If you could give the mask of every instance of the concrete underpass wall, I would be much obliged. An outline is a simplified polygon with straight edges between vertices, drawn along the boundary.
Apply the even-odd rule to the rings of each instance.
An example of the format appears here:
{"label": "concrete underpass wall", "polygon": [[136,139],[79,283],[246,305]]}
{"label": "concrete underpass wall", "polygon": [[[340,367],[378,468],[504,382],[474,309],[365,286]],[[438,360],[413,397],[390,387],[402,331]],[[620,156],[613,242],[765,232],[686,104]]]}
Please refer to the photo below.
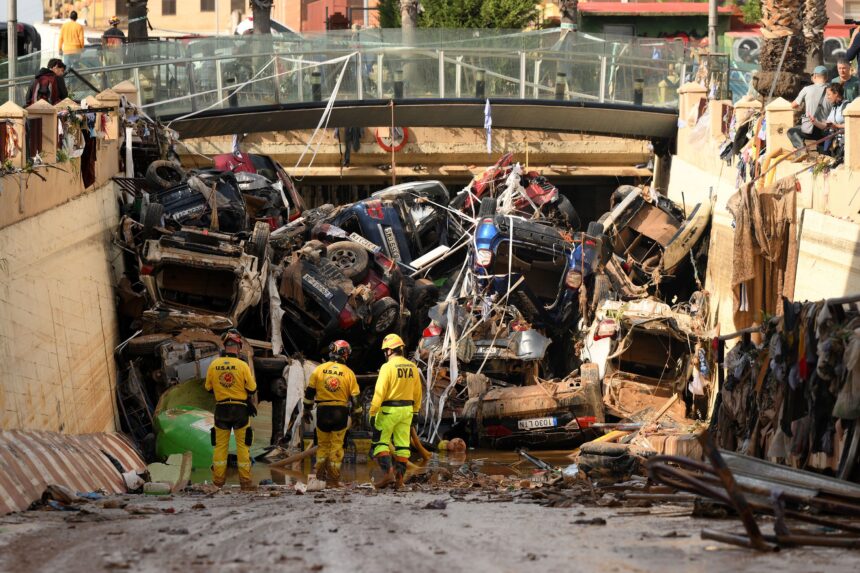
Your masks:
{"label": "concrete underpass wall", "polygon": [[[860,190],[860,172],[843,165],[826,175],[804,172],[798,175],[801,189],[797,196],[799,236],[799,250],[794,297],[796,301],[817,300],[860,293]],[[669,197],[680,204],[685,202],[689,211],[695,203],[715,197],[706,283],[706,289],[710,292],[712,313],[723,334],[748,325],[735,325],[733,314],[733,295],[731,286],[734,232],[732,225],[733,219],[726,207],[727,201],[736,191],[736,166],[727,165],[719,160],[719,147],[724,138],[707,132],[707,126],[699,125],[699,129],[688,127],[679,128],[677,155],[673,156],[668,193]],[[802,171],[805,164],[785,162],[778,167],[775,180]]]}
{"label": "concrete underpass wall", "polygon": [[107,431],[115,429],[114,391],[116,378],[113,348],[119,343],[115,310],[111,261],[117,257],[110,243],[110,234],[119,221],[113,182],[107,182],[97,189],[59,206],[0,230],[0,361],[3,365],[0,377],[0,429],[37,429],[76,433]]}

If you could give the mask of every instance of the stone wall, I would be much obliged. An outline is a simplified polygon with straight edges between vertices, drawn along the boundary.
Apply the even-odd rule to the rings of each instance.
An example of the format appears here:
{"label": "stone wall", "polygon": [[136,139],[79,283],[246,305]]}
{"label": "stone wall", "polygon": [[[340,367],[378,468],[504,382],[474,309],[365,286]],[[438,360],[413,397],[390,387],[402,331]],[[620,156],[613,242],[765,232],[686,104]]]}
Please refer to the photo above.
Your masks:
{"label": "stone wall", "polygon": [[0,230],[0,359],[4,367],[0,378],[0,429],[35,429],[74,433],[109,431],[115,429],[116,411],[113,396],[117,375],[112,351],[119,343],[115,311],[112,264],[119,259],[111,244],[111,232],[118,224],[118,212],[113,183],[108,184],[64,204]]}
{"label": "stone wall", "polygon": [[[794,174],[800,183],[800,191],[797,196],[799,253],[794,296],[796,301],[814,300],[860,294],[860,150],[860,123],[849,117],[846,129],[846,163],[826,174],[813,174],[811,163],[784,161],[776,167],[774,180]],[[705,90],[692,83],[681,87],[680,124],[677,143],[677,154],[673,156],[668,195],[676,202],[686,204],[688,209],[700,201],[713,200],[714,217],[710,239],[709,264],[705,287],[710,292],[712,313],[723,334],[737,330],[733,318],[733,296],[731,288],[734,231],[732,217],[726,208],[727,201],[736,191],[737,167],[727,165],[719,159],[719,148],[726,138],[720,117],[728,102],[709,102],[706,115],[698,116],[699,101],[705,97]],[[787,111],[784,100],[776,100],[766,107],[765,113],[770,145],[786,148],[785,127],[793,121],[792,112]],[[752,102],[736,106],[734,113],[747,113],[761,110],[760,104]],[[860,101],[848,107],[860,115]]]}

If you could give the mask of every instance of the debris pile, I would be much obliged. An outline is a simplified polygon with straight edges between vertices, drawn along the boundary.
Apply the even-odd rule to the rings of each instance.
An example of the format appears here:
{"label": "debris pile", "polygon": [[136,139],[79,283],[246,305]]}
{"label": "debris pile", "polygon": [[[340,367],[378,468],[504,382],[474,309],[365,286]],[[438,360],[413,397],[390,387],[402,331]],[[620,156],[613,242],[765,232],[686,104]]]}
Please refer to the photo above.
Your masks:
{"label": "debris pile", "polygon": [[[508,154],[453,196],[440,181],[420,181],[391,186],[351,204],[306,209],[290,176],[269,157],[236,153],[215,157],[215,168],[187,172],[168,160],[151,161],[143,177],[116,178],[124,196],[124,213],[116,239],[126,254],[126,272],[118,288],[121,313],[129,338],[119,352],[125,374],[118,391],[126,429],[156,458],[192,450],[195,468],[203,465],[210,447],[201,429],[211,424],[211,400],[199,387],[208,365],[222,350],[219,334],[235,328],[245,338],[243,353],[258,378],[261,399],[273,401],[272,445],[301,445],[301,400],[310,360],[320,360],[333,339],[347,339],[353,350],[350,361],[369,401],[375,372],[381,362],[380,339],[389,332],[400,333],[423,369],[427,395],[418,428],[429,444],[458,437],[473,447],[572,446],[597,438],[613,423],[643,423],[626,441],[657,451],[707,417],[714,358],[706,341],[708,300],[697,279],[704,264],[710,204],[692,205],[689,212],[648,188],[622,186],[612,196],[606,214],[584,226],[572,202],[540,174],[526,170]],[[352,434],[369,431],[367,419],[353,421]],[[653,419],[658,407],[675,396],[672,409]]]}

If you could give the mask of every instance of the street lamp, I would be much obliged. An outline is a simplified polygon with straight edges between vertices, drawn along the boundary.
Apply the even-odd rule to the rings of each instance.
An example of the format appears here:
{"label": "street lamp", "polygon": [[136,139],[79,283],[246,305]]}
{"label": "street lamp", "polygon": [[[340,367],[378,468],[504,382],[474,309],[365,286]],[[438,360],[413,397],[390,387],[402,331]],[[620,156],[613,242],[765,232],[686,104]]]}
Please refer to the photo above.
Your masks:
{"label": "street lamp", "polygon": [[555,93],[555,100],[564,100],[567,81],[566,78],[566,73],[558,72],[556,76]]}
{"label": "street lamp", "polygon": [[395,70],[394,75],[394,98],[400,100],[398,99],[403,99],[403,81],[404,73],[402,68]]}
{"label": "street lamp", "polygon": [[643,105],[644,87],[644,79],[637,78],[633,80],[633,104],[639,106]]}
{"label": "street lamp", "polygon": [[314,70],[311,75],[311,79],[312,97],[313,101],[317,102],[321,101],[321,74],[319,70]]}
{"label": "street lamp", "polygon": [[485,96],[485,70],[480,69],[475,72],[476,83],[475,86],[475,97],[482,100]]}

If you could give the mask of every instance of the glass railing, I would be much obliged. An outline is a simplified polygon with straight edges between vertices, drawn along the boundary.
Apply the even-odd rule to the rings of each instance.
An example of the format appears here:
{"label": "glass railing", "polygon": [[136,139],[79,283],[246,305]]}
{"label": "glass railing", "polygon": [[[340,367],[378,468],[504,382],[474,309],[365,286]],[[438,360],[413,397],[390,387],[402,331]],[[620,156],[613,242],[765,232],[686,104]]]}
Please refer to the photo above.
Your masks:
{"label": "glass railing", "polygon": [[[648,38],[615,37],[580,33],[564,34],[557,29],[529,32],[498,30],[418,29],[411,38],[399,30],[368,29],[357,32],[346,31],[304,36],[300,40],[255,36],[197,37],[128,45],[115,50],[89,45],[72,65],[80,78],[67,72],[65,82],[78,99],[126,80],[133,80],[150,115],[175,116],[207,109],[325,101],[332,97],[340,77],[336,100],[436,98],[507,98],[601,102],[677,108],[677,78],[685,77],[685,53],[681,43]],[[40,58],[30,58],[27,76],[19,64],[19,79],[0,82],[0,99],[14,88],[17,102],[22,100]]]}

